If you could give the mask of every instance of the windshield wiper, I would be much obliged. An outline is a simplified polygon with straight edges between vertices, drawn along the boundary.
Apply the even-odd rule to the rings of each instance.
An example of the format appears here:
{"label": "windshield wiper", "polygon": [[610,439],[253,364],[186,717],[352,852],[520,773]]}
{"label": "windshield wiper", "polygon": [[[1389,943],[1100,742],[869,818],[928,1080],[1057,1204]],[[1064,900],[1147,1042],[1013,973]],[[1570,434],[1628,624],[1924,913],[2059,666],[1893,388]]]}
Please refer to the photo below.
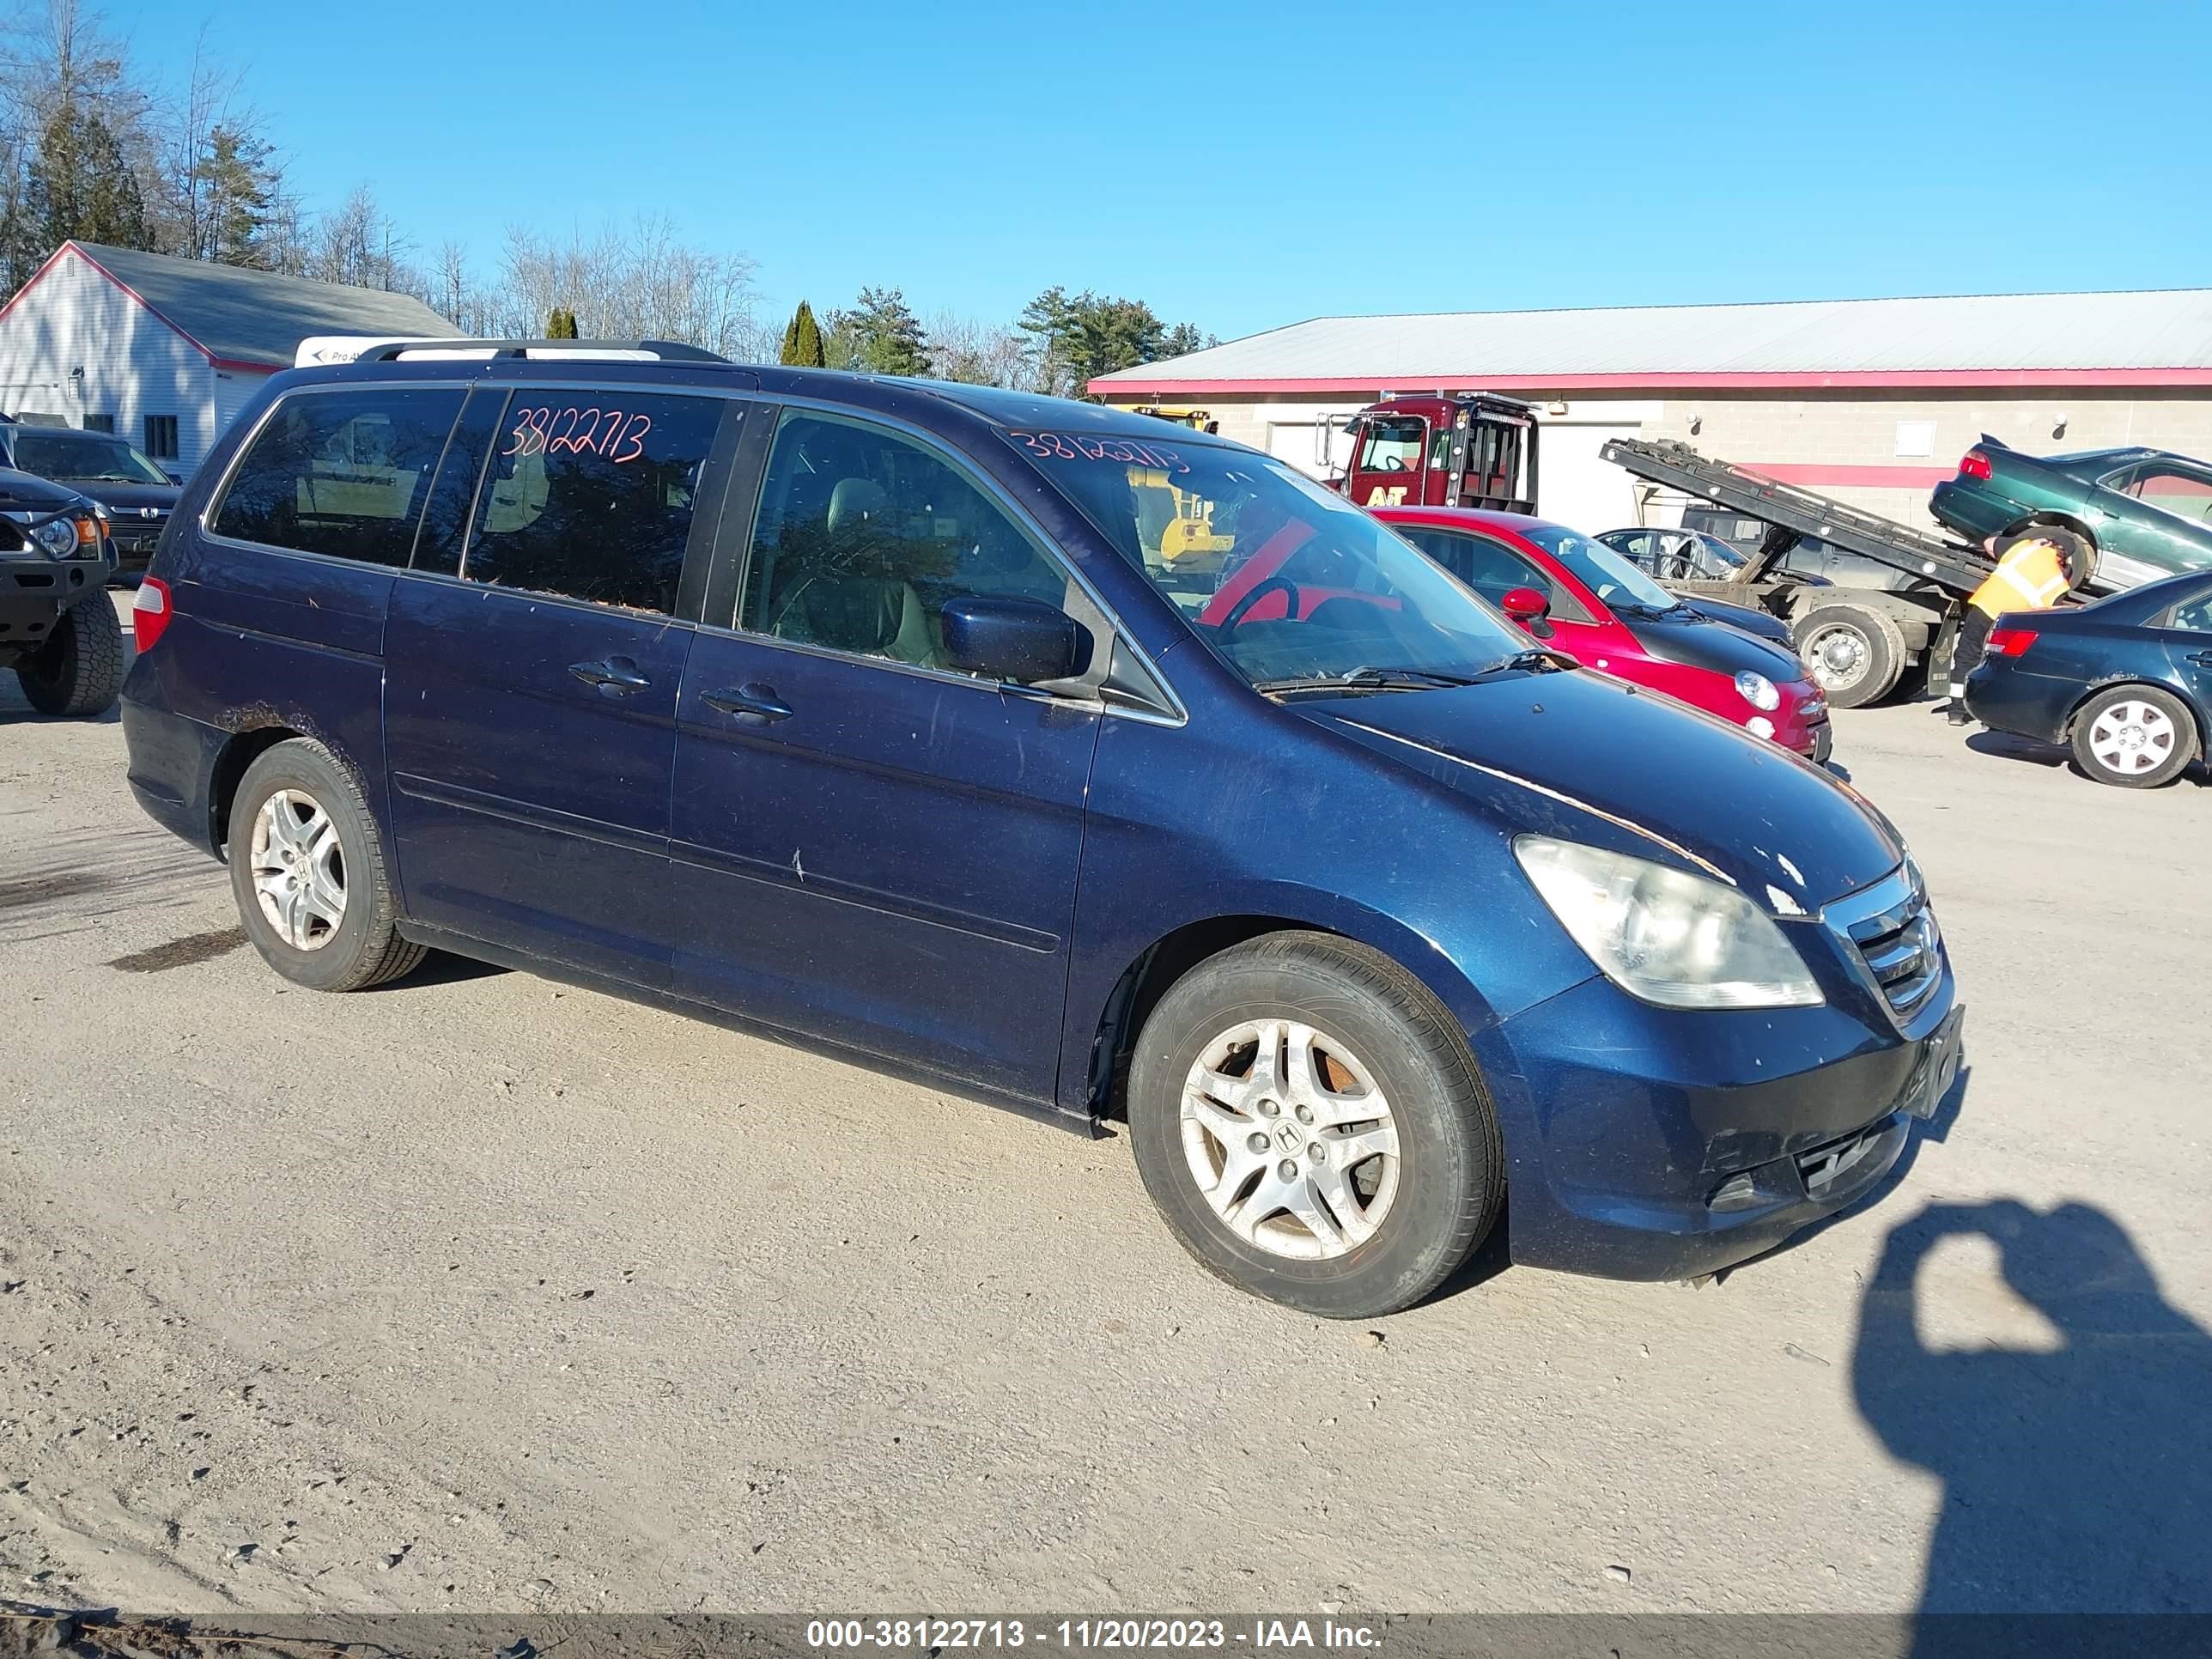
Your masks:
{"label": "windshield wiper", "polygon": [[1580,666],[1575,660],[1559,652],[1540,647],[1523,650],[1501,660],[1486,672],[1492,673],[1510,671],[1534,672],[1563,671]]}
{"label": "windshield wiper", "polygon": [[1339,674],[1278,678],[1255,682],[1255,689],[1263,693],[1306,690],[1414,690],[1464,686],[1478,684],[1483,676],[1407,667],[1361,666]]}

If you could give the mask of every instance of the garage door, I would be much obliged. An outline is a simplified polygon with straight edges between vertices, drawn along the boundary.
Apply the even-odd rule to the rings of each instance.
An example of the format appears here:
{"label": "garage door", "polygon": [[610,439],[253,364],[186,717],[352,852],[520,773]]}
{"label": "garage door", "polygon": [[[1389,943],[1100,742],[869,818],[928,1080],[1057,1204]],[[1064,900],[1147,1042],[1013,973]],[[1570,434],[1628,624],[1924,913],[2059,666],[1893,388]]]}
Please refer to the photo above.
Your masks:
{"label": "garage door", "polygon": [[1590,425],[1545,423],[1541,428],[1539,448],[1538,509],[1540,515],[1589,534],[1635,523],[1632,476],[1623,469],[1598,457],[1602,444],[1613,439],[1638,437],[1641,427],[1634,423]]}
{"label": "garage door", "polygon": [[1268,453],[1309,473],[1319,476],[1322,470],[1316,457],[1317,428],[1314,422],[1268,422],[1267,447]]}

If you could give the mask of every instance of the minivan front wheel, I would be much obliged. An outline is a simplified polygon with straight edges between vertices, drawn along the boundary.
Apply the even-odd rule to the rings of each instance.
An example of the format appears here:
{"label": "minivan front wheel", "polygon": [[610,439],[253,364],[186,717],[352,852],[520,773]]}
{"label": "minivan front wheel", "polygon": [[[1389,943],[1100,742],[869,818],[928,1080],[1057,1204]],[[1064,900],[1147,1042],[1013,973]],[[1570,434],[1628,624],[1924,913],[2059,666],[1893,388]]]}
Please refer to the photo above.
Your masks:
{"label": "minivan front wheel", "polygon": [[1420,984],[1382,955],[1334,936],[1285,932],[1240,945],[1200,964],[1170,989],[1146,1021],[1133,1056],[1128,1104],[1135,1158],[1147,1189],[1176,1236],[1205,1266],[1240,1288],[1324,1317],[1364,1318],[1401,1310],[1426,1297],[1488,1233],[1502,1204],[1502,1152],[1490,1099],[1450,1017]]}
{"label": "minivan front wheel", "polygon": [[319,744],[296,738],[274,744],[250,764],[231,803],[228,851],[234,893],[246,933],[265,960],[286,978],[313,989],[342,991],[366,988],[410,972],[422,958],[426,949],[398,936],[396,903],[374,821],[350,774]]}

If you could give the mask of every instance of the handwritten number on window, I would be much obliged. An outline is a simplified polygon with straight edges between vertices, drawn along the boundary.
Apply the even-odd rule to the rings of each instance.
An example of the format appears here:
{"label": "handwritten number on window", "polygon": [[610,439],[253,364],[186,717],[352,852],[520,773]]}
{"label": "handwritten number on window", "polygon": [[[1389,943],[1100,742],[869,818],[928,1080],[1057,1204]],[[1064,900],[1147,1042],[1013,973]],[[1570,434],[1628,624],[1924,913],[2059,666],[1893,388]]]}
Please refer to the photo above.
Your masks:
{"label": "handwritten number on window", "polygon": [[639,459],[644,453],[643,438],[653,428],[650,416],[640,411],[572,406],[537,406],[518,409],[508,446],[500,453],[504,457],[565,453],[591,454],[618,465]]}

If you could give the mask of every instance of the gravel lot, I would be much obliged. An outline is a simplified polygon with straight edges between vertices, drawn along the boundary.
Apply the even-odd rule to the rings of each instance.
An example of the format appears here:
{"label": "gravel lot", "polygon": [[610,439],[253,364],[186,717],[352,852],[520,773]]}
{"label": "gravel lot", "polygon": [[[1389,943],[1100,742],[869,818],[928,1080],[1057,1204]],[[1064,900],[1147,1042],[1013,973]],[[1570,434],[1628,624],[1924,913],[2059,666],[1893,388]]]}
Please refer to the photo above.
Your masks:
{"label": "gravel lot", "polygon": [[[1449,1294],[1369,1332],[1297,1317],[1235,1294],[1188,1262],[1150,1211],[1123,1138],[1091,1142],[974,1103],[532,977],[441,962],[386,991],[335,999],[289,989],[241,944],[220,868],[155,829],[129,799],[119,726],[38,721],[0,676],[0,1000],[9,1059],[0,1123],[0,1595],[155,1611],[412,1609],[1766,1610],[2212,1606],[2212,1456],[2206,1033],[2212,1025],[2212,794],[2201,774],[2149,796],[2094,787],[2044,755],[1982,735],[1969,747],[1923,704],[1841,715],[1838,759],[1905,830],[1930,878],[1971,1006],[1964,1089],[1881,1200],[1704,1290],[1587,1281],[1504,1267],[1493,1251]],[[1875,1270],[1895,1228],[1925,1271]]]}

